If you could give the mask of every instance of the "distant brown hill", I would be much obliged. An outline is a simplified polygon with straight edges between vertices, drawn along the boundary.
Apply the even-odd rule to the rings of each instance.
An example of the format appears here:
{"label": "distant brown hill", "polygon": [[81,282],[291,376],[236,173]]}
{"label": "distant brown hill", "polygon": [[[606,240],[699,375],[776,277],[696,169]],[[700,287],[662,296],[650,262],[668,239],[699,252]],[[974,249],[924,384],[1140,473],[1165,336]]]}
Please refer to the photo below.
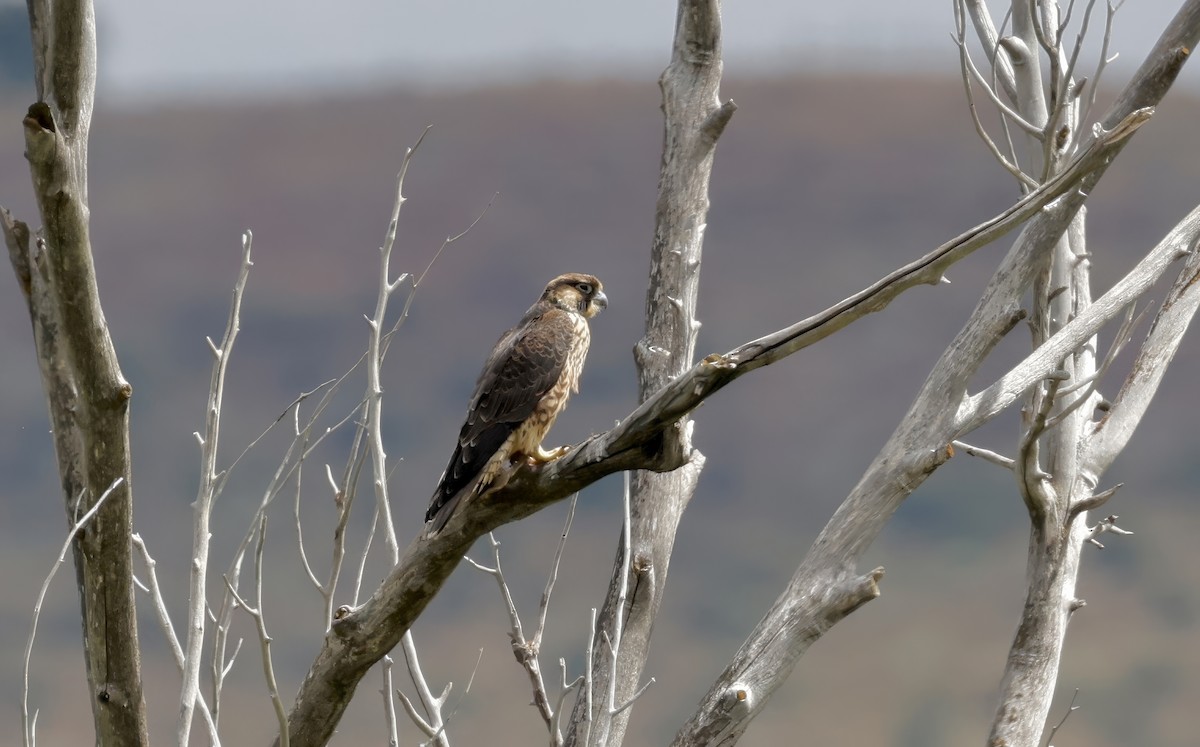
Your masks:
{"label": "distant brown hill", "polygon": [[[482,356],[554,273],[580,269],[602,277],[612,303],[597,323],[583,389],[550,438],[573,442],[629,413],[636,393],[630,349],[640,335],[662,133],[654,82],[542,82],[468,92],[356,91],[333,99],[146,105],[98,109],[91,148],[93,234],[102,294],[133,398],[137,522],[167,577],[183,578],[197,465],[192,431],[201,429],[210,358],[203,337],[221,334],[243,228],[255,230],[255,262],[230,375],[223,460],[228,462],[297,395],[347,369],[364,347],[379,254],[403,149],[433,125],[410,171],[395,268],[419,274],[447,235],[457,234],[491,202],[485,218],[434,265],[387,360],[388,446],[401,535],[414,533],[452,442]],[[818,311],[1008,205],[1017,191],[975,138],[957,78],[844,78],[730,79],[723,89],[740,107],[718,149],[702,279],[700,352],[723,350]],[[1004,247],[988,247],[950,273],[953,285],[913,290],[884,312],[727,390],[699,411],[696,439],[710,462],[680,535],[649,674],[658,679],[633,717],[631,745],[664,743],[774,597],[816,533],[901,415],[937,355],[965,318]],[[981,739],[1021,601],[1025,538],[1024,511],[1007,475],[962,457],[953,461],[909,501],[873,555],[888,568],[883,594],[820,642],[750,733],[747,744],[785,744],[801,729],[815,745],[931,745]],[[1068,742],[1102,747],[1194,745],[1193,704],[1200,701],[1200,585],[1193,538],[1200,528],[1192,425],[1200,344],[1188,340],[1142,429],[1109,479],[1129,485],[1111,507],[1137,535],[1087,554],[1080,588],[1090,605],[1074,621],[1059,689],[1083,705],[1064,728]],[[0,564],[35,570],[3,576],[0,700],[17,701],[21,647],[42,570],[53,560],[64,526],[25,311],[11,278],[0,298]],[[431,679],[465,685],[481,646],[484,660],[452,730],[460,744],[541,743],[540,721],[525,705],[523,676],[509,656],[504,615],[492,581],[464,568],[415,629]],[[1194,128],[1200,103],[1173,95],[1116,164],[1092,199],[1089,216],[1098,282],[1106,286],[1200,199]],[[618,533],[618,483],[609,480],[584,492],[543,655],[580,667],[589,608],[600,603]],[[43,617],[34,692],[42,708],[38,732],[49,745],[86,740],[70,574],[65,572]],[[276,657],[285,691],[297,688],[321,630],[317,597],[296,569],[290,495],[272,516]],[[557,507],[499,533],[521,602],[532,616],[565,509]],[[216,581],[281,447],[277,438],[251,454],[217,510]],[[233,745],[263,743],[273,724],[250,644],[245,646],[225,720]],[[33,219],[19,125],[26,102],[5,97],[0,109],[0,204]],[[176,677],[149,609],[141,622],[157,742],[174,719]],[[310,556],[323,570],[330,535],[321,461],[313,461],[302,497]],[[354,745],[382,734],[373,680],[335,742]],[[1009,420],[978,437],[994,448],[1011,450],[1017,427]],[[1014,339],[996,355],[1016,361],[1025,340]],[[356,540],[370,519],[366,496],[355,520]],[[169,602],[180,611],[184,584],[174,584]],[[341,440],[324,456],[336,471]]]}

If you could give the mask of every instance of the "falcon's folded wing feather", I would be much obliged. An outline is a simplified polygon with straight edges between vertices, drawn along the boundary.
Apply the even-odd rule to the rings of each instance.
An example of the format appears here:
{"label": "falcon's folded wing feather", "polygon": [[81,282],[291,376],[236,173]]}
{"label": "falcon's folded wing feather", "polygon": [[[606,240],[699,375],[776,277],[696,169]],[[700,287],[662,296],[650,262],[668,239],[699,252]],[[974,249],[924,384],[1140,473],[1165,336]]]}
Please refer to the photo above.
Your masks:
{"label": "falcon's folded wing feather", "polygon": [[464,496],[484,492],[502,474],[511,458],[522,455],[539,458],[541,439],[564,407],[570,391],[576,387],[590,340],[587,320],[608,304],[598,280],[589,275],[571,274],[552,279],[537,303],[527,311],[519,324],[502,335],[489,356],[476,385],[456,447],[427,510],[426,521],[433,522],[432,531],[439,532]]}

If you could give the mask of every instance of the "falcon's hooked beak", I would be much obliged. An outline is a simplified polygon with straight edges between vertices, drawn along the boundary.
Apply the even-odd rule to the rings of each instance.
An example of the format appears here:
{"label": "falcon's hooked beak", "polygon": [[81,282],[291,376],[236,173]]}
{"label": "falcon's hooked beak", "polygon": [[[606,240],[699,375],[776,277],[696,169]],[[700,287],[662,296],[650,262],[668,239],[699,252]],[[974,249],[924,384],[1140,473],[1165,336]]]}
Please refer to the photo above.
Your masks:
{"label": "falcon's hooked beak", "polygon": [[608,300],[606,295],[601,291],[597,291],[593,297],[591,303],[599,309],[605,309],[608,305]]}

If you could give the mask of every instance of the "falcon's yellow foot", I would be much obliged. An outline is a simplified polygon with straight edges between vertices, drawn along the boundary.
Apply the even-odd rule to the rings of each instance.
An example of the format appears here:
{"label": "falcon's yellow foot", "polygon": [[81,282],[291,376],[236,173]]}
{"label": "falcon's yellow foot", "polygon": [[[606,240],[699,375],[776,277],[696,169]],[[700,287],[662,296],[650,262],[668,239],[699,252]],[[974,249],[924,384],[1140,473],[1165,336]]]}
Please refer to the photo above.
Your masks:
{"label": "falcon's yellow foot", "polygon": [[539,445],[535,453],[526,455],[526,461],[532,466],[536,466],[553,461],[567,454],[572,447],[568,445],[561,446],[550,451],[546,451]]}

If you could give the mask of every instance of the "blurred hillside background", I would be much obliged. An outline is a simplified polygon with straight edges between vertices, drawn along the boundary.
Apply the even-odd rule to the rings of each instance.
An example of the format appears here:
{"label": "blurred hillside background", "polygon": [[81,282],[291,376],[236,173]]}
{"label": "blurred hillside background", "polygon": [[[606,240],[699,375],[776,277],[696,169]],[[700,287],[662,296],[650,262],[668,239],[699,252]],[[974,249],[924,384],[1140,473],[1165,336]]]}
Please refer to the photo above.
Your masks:
{"label": "blurred hillside background", "polygon": [[[419,274],[446,236],[463,231],[491,201],[486,217],[434,264],[389,355],[384,376],[392,495],[402,542],[417,532],[485,353],[555,273],[577,270],[600,275],[612,302],[593,325],[593,348],[581,390],[549,440],[574,443],[625,416],[635,404],[632,346],[640,336],[662,133],[656,77],[668,58],[675,9],[671,3],[476,5],[402,3],[211,3],[190,7],[126,0],[99,8],[101,78],[90,147],[93,239],[102,297],[126,377],[132,382],[136,524],[156,558],[177,625],[183,608],[198,460],[193,432],[202,428],[211,361],[204,338],[221,336],[244,229],[255,231],[254,264],[229,374],[221,462],[226,465],[300,393],[347,370],[364,351],[381,244],[404,148],[434,125],[410,170],[394,268]],[[949,3],[778,4],[764,0],[726,5],[726,96],[740,106],[718,149],[701,285],[699,354],[724,350],[817,312],[1011,204],[1017,190],[976,139],[962,94]],[[1007,241],[952,268],[953,285],[914,289],[878,314],[723,391],[697,413],[696,444],[710,459],[678,538],[648,674],[658,680],[635,708],[628,745],[666,743],[784,584],[819,530],[904,412],[931,365],[967,316]],[[1008,473],[960,454],[908,500],[871,554],[887,571],[882,594],[819,641],[749,733],[744,743],[915,746],[982,740],[1023,597],[1026,515]],[[1079,688],[1079,706],[1055,742],[1099,747],[1195,745],[1194,706],[1200,699],[1200,529],[1194,383],[1200,375],[1200,345],[1192,333],[1137,435],[1104,483],[1127,485],[1109,507],[1135,535],[1086,552],[1079,590],[1089,605],[1071,622],[1055,715]],[[18,743],[21,656],[37,591],[61,544],[65,523],[27,314],[8,272],[0,280],[0,684],[0,745]],[[457,744],[542,744],[544,732],[508,646],[506,617],[493,580],[463,566],[414,629],[433,688],[451,679],[462,699],[449,731]],[[1088,212],[1097,296],[1200,200],[1198,70],[1192,68],[1101,183]],[[590,608],[601,604],[618,538],[620,481],[614,476],[584,491],[552,606],[542,665],[551,672],[559,655],[581,672]],[[32,690],[43,745],[90,741],[73,574],[63,568],[42,613]],[[299,570],[290,492],[271,512],[267,606],[281,691],[290,699],[307,669],[323,628],[320,599]],[[0,5],[0,204],[36,224],[19,122],[33,95],[20,36],[24,4]],[[532,620],[567,507],[561,504],[496,533],[525,619]],[[275,434],[244,459],[216,510],[211,595],[287,441]],[[227,744],[264,744],[275,729],[247,619],[237,633],[248,638],[224,700]],[[325,575],[333,515],[322,464],[341,470],[348,433],[311,461],[300,496],[309,558]],[[176,713],[178,676],[147,604],[140,617],[153,739],[165,743]],[[1118,13],[1109,85],[1122,85],[1175,9],[1174,2],[1135,2]],[[337,745],[383,739],[376,673],[341,726]],[[969,440],[1011,453],[1018,432],[1014,413]],[[987,375],[998,375],[1027,351],[1027,337],[1015,332],[996,354]],[[362,545],[373,499],[364,491],[352,522],[351,550]],[[339,412],[348,412],[365,383],[358,377]],[[471,693],[461,694],[483,648]],[[374,562],[368,587],[386,571]]]}

